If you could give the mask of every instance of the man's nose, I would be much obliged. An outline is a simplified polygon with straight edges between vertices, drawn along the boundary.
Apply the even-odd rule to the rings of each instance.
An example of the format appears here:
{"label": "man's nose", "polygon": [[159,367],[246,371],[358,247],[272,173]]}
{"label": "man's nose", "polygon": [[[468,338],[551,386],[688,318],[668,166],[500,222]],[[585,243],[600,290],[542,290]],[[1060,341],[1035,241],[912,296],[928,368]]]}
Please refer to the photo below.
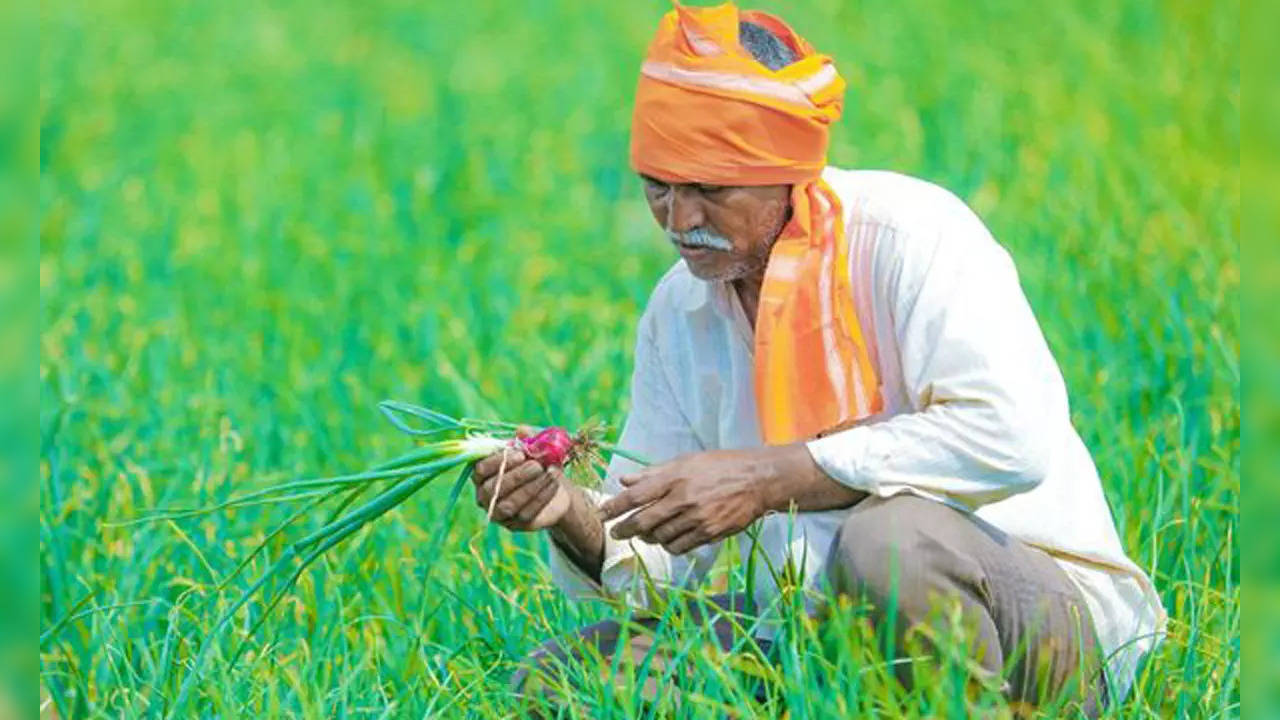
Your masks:
{"label": "man's nose", "polygon": [[699,193],[694,189],[675,186],[672,190],[667,225],[669,230],[683,233],[706,224]]}

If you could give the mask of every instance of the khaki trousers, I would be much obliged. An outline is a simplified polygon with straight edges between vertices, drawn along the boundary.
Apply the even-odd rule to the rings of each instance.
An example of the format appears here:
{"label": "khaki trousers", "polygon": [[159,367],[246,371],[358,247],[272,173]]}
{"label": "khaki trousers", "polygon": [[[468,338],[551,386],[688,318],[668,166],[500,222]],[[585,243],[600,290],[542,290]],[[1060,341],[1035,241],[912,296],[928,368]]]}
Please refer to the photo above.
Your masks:
{"label": "khaki trousers", "polygon": [[[973,515],[912,495],[899,495],[888,499],[868,498],[854,507],[831,546],[827,567],[829,589],[834,593],[871,601],[874,620],[882,624],[895,617],[893,632],[899,648],[906,647],[915,638],[929,645],[931,634],[914,630],[944,625],[946,609],[959,609],[972,640],[972,655],[989,676],[1000,679],[1006,696],[1015,704],[1033,706],[1052,699],[1073,701],[1089,718],[1097,715],[1106,703],[1106,685],[1089,611],[1076,587],[1050,556],[1007,535]],[[549,641],[531,654],[511,682],[518,691],[525,691],[530,675],[554,674],[558,666],[576,661],[585,651],[612,658],[624,636],[635,666],[639,666],[653,647],[649,632],[659,619],[642,617],[631,620],[626,633],[618,622],[608,621],[587,626],[568,638]],[[718,612],[707,614],[691,607],[695,620],[709,625],[717,643],[727,651],[742,639],[734,629],[745,626]],[[734,613],[743,613],[743,597],[718,596],[713,606]],[[899,680],[910,686],[911,669],[900,663]]]}

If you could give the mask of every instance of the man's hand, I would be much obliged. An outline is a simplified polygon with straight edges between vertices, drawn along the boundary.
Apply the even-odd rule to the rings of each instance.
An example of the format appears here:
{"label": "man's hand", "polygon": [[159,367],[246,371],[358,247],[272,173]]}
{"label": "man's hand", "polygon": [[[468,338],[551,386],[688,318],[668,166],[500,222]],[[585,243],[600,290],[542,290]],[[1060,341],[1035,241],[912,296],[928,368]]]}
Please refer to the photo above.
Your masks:
{"label": "man's hand", "polygon": [[848,507],[865,497],[865,493],[843,486],[826,475],[817,465],[803,443],[746,450],[716,451],[690,454],[619,479],[626,489],[599,506],[606,521],[636,508],[642,508],[613,527],[611,534],[616,540],[636,537],[653,544],[660,544],[671,554],[682,554],[697,547],[737,533],[768,511],[812,511]]}
{"label": "man's hand", "polygon": [[[560,521],[569,510],[571,498],[560,467],[545,468],[535,460],[528,458],[517,448],[508,448],[476,463],[473,475],[477,505],[487,513],[492,505],[492,519],[511,531],[530,531],[550,527]],[[497,501],[493,502],[495,489],[498,493]]]}
{"label": "man's hand", "polygon": [[660,545],[673,554],[682,554],[697,547],[740,532],[769,509],[766,491],[776,464],[768,457],[772,447],[757,450],[717,451],[689,454],[664,464],[650,467],[619,480],[627,488],[601,505],[600,510],[607,521],[635,508],[642,508],[612,528],[611,536],[617,539],[637,537],[647,542]]}
{"label": "man's hand", "polygon": [[[477,505],[487,513],[492,508],[492,519],[511,531],[529,531],[549,529],[553,541],[565,551],[576,565],[599,583],[603,558],[603,526],[596,509],[580,490],[569,485],[560,466],[546,468],[520,451],[519,447],[510,447],[476,463],[473,473]],[[530,429],[522,427],[516,430],[517,437],[529,437]]]}

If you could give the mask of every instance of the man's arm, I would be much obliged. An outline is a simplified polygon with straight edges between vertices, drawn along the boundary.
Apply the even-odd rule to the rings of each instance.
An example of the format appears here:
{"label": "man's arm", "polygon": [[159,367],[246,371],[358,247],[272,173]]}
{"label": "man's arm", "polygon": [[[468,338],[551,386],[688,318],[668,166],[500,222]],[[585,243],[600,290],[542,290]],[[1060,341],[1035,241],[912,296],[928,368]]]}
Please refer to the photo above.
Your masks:
{"label": "man's arm", "polygon": [[[647,579],[659,584],[694,582],[711,566],[717,548],[709,547],[690,557],[674,558],[656,546],[639,541],[619,542],[606,536],[609,525],[603,522],[597,507],[605,498],[624,490],[618,478],[643,467],[617,454],[611,460],[601,492],[573,487],[556,467],[542,472],[536,462],[527,460],[515,450],[509,450],[499,499],[494,505],[493,520],[514,531],[547,529],[553,541],[550,563],[553,581],[573,597],[602,593],[627,597],[633,605],[643,606],[647,599]],[[669,382],[656,342],[655,317],[672,312],[670,297],[661,283],[638,327],[634,370],[631,383],[631,408],[617,443],[637,455],[659,461],[702,449],[701,443],[682,413],[680,403]],[[497,484],[496,478],[503,459],[498,454],[476,464],[477,505],[488,509]]]}
{"label": "man's arm", "polygon": [[1071,429],[1065,383],[1021,287],[1012,259],[990,234],[979,218],[956,197],[938,203],[936,225],[877,234],[871,290],[882,299],[895,338],[906,405],[895,416],[834,433],[805,443],[817,464],[841,484],[883,497],[909,489],[974,510],[1037,487],[1051,470],[1059,442]]}
{"label": "man's arm", "polygon": [[865,497],[866,493],[841,484],[826,474],[814,460],[812,455],[801,442],[788,445],[762,449],[768,464],[772,465],[772,471],[760,487],[766,511],[787,512],[793,509],[800,512],[818,511],[848,507],[855,504]]}
{"label": "man's arm", "polygon": [[550,535],[554,543],[572,562],[595,582],[600,583],[605,543],[603,522],[596,508],[578,487],[567,488],[570,498],[569,509],[560,521],[550,528]]}
{"label": "man's arm", "polygon": [[694,453],[620,479],[626,490],[605,502],[600,509],[607,519],[641,507],[611,530],[615,539],[638,537],[647,542],[661,545],[675,555],[740,532],[766,512],[817,511],[851,506],[866,496],[864,492],[839,484],[819,467],[803,443],[743,450]]}
{"label": "man's arm", "polygon": [[[513,531],[529,531],[547,529],[558,547],[572,562],[595,582],[599,584],[605,546],[603,523],[593,503],[582,490],[565,479],[561,467],[544,468],[537,462],[528,458],[517,448],[510,448],[477,463],[473,473],[478,507],[488,512],[492,509],[492,520]],[[527,434],[526,428],[517,429],[517,435]],[[502,485],[498,486],[498,475],[502,475]],[[493,500],[494,492],[499,492],[498,500]]]}
{"label": "man's arm", "polygon": [[975,508],[1033,488],[1044,477],[1061,424],[1069,422],[1064,383],[1022,292],[1010,258],[991,237],[979,220],[956,200],[935,237],[899,237],[888,231],[878,241],[872,291],[888,301],[901,362],[901,374],[915,409],[800,444],[776,448],[695,454],[621,479],[628,489],[602,506],[607,518],[635,511],[613,529],[616,537],[639,537],[679,553],[742,530],[767,511],[813,511],[848,506],[868,494],[887,496],[903,490],[917,491]]}

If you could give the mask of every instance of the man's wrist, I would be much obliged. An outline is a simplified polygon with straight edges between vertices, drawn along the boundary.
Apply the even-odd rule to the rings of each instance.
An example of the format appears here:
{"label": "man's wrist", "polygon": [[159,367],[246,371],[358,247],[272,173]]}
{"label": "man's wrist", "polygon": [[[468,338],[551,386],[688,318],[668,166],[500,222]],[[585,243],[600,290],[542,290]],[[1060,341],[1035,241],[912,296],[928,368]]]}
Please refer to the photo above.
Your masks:
{"label": "man's wrist", "polygon": [[547,528],[551,540],[570,560],[594,580],[599,583],[600,567],[603,556],[603,524],[596,515],[594,505],[580,488],[570,487],[571,501],[568,509],[558,521]]}
{"label": "man's wrist", "polygon": [[785,512],[789,510],[792,503],[797,473],[803,471],[803,465],[797,462],[795,452],[796,446],[787,445],[766,448],[767,460],[763,465],[767,470],[759,474],[757,481],[757,489],[765,511]]}
{"label": "man's wrist", "polygon": [[789,512],[794,508],[800,511],[807,511],[843,507],[853,504],[865,494],[848,488],[826,474],[810,452],[806,443],[798,442],[767,449],[772,460],[766,464],[770,469],[759,477],[758,490],[766,511]]}
{"label": "man's wrist", "polygon": [[559,538],[562,542],[567,541],[566,537],[574,534],[574,530],[581,526],[582,520],[581,513],[589,509],[591,504],[581,489],[566,482],[565,487],[570,496],[570,501],[567,509],[559,519],[546,528],[553,537]]}
{"label": "man's wrist", "polygon": [[570,496],[569,506],[565,513],[557,520],[546,528],[552,540],[563,548],[570,544],[568,538],[572,532],[571,523],[576,522],[574,516],[578,509],[580,501],[577,493],[573,488],[569,488]]}
{"label": "man's wrist", "polygon": [[568,550],[572,549],[572,538],[574,534],[570,523],[577,521],[571,517],[575,511],[572,507],[561,519],[547,528],[547,530],[552,540],[563,549]]}

